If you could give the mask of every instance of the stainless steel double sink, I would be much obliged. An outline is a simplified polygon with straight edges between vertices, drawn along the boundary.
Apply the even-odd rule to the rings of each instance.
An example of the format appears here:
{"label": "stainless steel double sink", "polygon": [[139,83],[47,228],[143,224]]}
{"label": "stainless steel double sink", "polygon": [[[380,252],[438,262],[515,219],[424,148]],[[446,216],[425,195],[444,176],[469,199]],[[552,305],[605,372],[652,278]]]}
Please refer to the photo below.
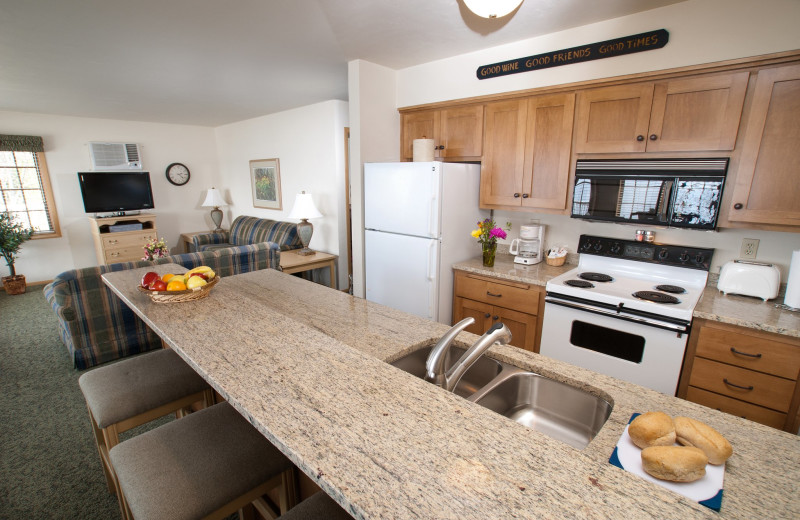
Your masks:
{"label": "stainless steel double sink", "polygon": [[[483,356],[466,372],[454,390],[455,394],[526,426],[579,449],[585,448],[606,422],[612,410],[612,404],[599,397],[565,383]],[[427,346],[413,352],[390,364],[420,378],[424,378],[426,361],[433,347]],[[452,346],[445,363],[447,368],[453,365],[466,350]]]}

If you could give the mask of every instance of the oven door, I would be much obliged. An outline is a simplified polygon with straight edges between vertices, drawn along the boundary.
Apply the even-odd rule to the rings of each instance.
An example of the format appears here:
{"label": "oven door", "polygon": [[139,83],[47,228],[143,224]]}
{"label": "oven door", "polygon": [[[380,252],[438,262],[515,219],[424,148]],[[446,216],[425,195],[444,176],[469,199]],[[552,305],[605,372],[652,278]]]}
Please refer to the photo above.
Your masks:
{"label": "oven door", "polygon": [[673,324],[664,324],[664,328],[634,318],[624,319],[606,309],[588,310],[569,302],[562,302],[556,297],[548,295],[545,306],[540,354],[659,391],[671,396],[675,395],[683,361],[688,333],[671,329]]}

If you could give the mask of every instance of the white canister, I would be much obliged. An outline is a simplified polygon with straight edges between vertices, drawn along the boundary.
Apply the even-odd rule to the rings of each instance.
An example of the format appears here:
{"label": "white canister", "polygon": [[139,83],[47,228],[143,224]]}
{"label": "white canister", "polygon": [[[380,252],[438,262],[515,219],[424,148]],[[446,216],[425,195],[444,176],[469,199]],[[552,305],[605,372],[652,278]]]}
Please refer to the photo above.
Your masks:
{"label": "white canister", "polygon": [[434,139],[415,139],[412,143],[412,156],[414,162],[430,162],[434,160]]}
{"label": "white canister", "polygon": [[784,304],[789,307],[797,309],[800,308],[800,250],[796,251],[793,251],[790,266],[784,300]]}

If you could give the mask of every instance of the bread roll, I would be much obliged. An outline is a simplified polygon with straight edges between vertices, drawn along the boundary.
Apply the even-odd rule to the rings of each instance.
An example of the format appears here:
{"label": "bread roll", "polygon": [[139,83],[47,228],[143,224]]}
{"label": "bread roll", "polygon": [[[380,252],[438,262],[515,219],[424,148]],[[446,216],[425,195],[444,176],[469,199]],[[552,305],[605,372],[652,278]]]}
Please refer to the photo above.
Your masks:
{"label": "bread roll", "polygon": [[699,421],[686,417],[676,417],[674,420],[677,442],[685,446],[692,446],[700,449],[705,453],[708,458],[710,463],[716,465],[723,464],[732,454],[732,446],[721,434],[711,427]]}
{"label": "bread roll", "polygon": [[672,419],[666,414],[662,412],[647,412],[636,417],[630,424],[628,428],[629,435],[634,444],[640,448],[646,448],[652,446],[665,446],[674,445],[676,438],[676,433]]}
{"label": "bread roll", "polygon": [[647,473],[658,479],[679,482],[693,482],[703,477],[706,473],[705,468],[708,460],[704,452],[698,448],[677,446],[654,446],[643,449],[641,453],[643,468]]}

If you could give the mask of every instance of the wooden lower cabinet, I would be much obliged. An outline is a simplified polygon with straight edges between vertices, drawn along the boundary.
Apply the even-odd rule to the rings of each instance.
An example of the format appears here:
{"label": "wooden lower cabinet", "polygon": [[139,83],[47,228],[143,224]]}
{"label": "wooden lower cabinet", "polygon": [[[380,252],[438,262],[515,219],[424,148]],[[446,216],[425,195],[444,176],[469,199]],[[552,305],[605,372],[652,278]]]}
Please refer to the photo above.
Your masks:
{"label": "wooden lower cabinet", "polygon": [[544,292],[541,287],[535,285],[509,281],[459,271],[455,271],[454,296],[454,323],[468,317],[475,318],[475,323],[466,330],[480,336],[495,323],[502,322],[508,327],[512,334],[511,345],[533,352],[538,352],[541,333],[541,318],[539,309],[543,309]]}
{"label": "wooden lower cabinet", "polygon": [[800,374],[800,339],[735,326],[697,319],[690,336],[678,393],[679,397],[757,422],[787,431],[796,432],[798,427],[798,408],[800,404],[800,386],[797,379]]}
{"label": "wooden lower cabinet", "polygon": [[[90,218],[97,259],[99,265],[141,260],[144,255],[144,246],[149,242],[158,238],[155,215],[147,214],[133,216]],[[141,229],[115,232],[113,228],[127,224],[133,224],[141,227]]]}

